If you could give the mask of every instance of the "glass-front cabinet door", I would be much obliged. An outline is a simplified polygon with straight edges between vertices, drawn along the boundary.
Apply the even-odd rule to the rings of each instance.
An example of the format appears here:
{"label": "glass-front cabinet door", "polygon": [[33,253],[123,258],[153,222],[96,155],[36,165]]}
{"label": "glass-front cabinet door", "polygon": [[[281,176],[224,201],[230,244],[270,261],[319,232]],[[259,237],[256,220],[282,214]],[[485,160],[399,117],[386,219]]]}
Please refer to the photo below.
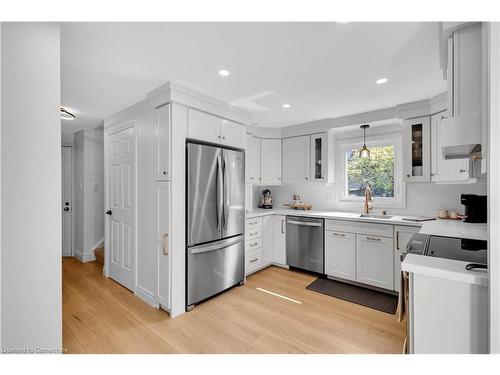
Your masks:
{"label": "glass-front cabinet door", "polygon": [[333,171],[334,162],[333,158],[334,144],[334,137],[333,133],[322,133],[318,134],[310,135],[310,181],[318,183],[333,183],[334,174]]}
{"label": "glass-front cabinet door", "polygon": [[404,120],[403,124],[405,137],[404,141],[405,153],[405,164],[404,177],[407,182],[423,182],[430,181],[431,162],[430,123],[430,117],[427,116],[417,118]]}

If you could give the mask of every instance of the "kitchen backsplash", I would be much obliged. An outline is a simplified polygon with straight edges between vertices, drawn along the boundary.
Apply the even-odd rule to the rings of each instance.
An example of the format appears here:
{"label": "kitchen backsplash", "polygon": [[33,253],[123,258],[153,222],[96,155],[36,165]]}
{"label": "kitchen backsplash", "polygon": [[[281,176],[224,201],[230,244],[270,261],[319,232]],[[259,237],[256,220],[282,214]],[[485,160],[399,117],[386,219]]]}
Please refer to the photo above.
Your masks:
{"label": "kitchen backsplash", "polygon": [[[482,181],[474,184],[460,184],[442,185],[431,183],[408,183],[406,190],[406,208],[386,208],[378,206],[376,201],[374,205],[374,212],[384,209],[389,213],[399,214],[430,216],[436,216],[438,208],[443,208],[460,212],[464,212],[464,206],[460,204],[460,196],[462,193],[479,194],[486,194],[487,190],[486,183]],[[257,207],[263,190],[267,188],[271,191],[275,208],[282,208],[284,203],[291,203],[293,194],[299,194],[303,202],[312,203],[313,209],[322,210],[332,210],[354,212],[361,212],[363,206],[362,202],[357,203],[337,201],[336,185],[320,185],[310,184],[306,185],[294,184],[287,184],[279,186],[254,186],[254,207]]]}

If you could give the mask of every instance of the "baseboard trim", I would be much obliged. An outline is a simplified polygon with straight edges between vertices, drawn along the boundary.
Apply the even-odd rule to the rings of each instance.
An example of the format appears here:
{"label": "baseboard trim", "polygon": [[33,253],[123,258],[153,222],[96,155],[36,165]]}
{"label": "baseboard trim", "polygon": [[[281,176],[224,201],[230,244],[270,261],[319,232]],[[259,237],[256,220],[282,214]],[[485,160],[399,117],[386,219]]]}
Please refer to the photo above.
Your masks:
{"label": "baseboard trim", "polygon": [[92,247],[91,252],[93,253],[95,250],[104,246],[104,238],[102,238],[99,242]]}
{"label": "baseboard trim", "polygon": [[93,261],[95,260],[95,257],[93,253],[91,254],[86,254],[79,250],[75,249],[73,249],[73,254],[76,259],[83,263]]}
{"label": "baseboard trim", "polygon": [[159,308],[159,304],[156,302],[155,297],[152,293],[138,285],[137,284],[134,294],[139,298],[145,302],[153,307],[158,308]]}

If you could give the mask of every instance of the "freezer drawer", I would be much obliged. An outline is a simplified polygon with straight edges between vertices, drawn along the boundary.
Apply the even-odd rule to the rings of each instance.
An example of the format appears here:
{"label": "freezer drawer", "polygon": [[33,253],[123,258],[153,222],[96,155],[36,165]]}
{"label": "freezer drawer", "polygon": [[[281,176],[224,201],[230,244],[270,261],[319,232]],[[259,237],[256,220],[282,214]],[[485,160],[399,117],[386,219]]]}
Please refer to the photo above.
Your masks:
{"label": "freezer drawer", "polygon": [[315,219],[300,217],[287,216],[286,223],[286,255],[287,265],[323,274],[324,272],[324,223],[323,219]]}
{"label": "freezer drawer", "polygon": [[186,305],[189,306],[198,303],[239,283],[244,280],[245,265],[244,260],[245,243],[244,236],[240,235],[235,237],[202,245],[192,247],[187,249],[187,278],[187,300]]}

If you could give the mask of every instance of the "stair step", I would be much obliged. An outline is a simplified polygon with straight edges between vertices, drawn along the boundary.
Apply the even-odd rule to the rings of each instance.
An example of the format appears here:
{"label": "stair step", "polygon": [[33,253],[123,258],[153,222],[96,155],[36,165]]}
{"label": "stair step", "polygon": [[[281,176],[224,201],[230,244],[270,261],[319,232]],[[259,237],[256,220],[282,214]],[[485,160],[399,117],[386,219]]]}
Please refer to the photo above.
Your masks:
{"label": "stair step", "polygon": [[104,247],[103,247],[96,249],[94,252],[96,260],[96,262],[100,263],[100,264],[104,265]]}

